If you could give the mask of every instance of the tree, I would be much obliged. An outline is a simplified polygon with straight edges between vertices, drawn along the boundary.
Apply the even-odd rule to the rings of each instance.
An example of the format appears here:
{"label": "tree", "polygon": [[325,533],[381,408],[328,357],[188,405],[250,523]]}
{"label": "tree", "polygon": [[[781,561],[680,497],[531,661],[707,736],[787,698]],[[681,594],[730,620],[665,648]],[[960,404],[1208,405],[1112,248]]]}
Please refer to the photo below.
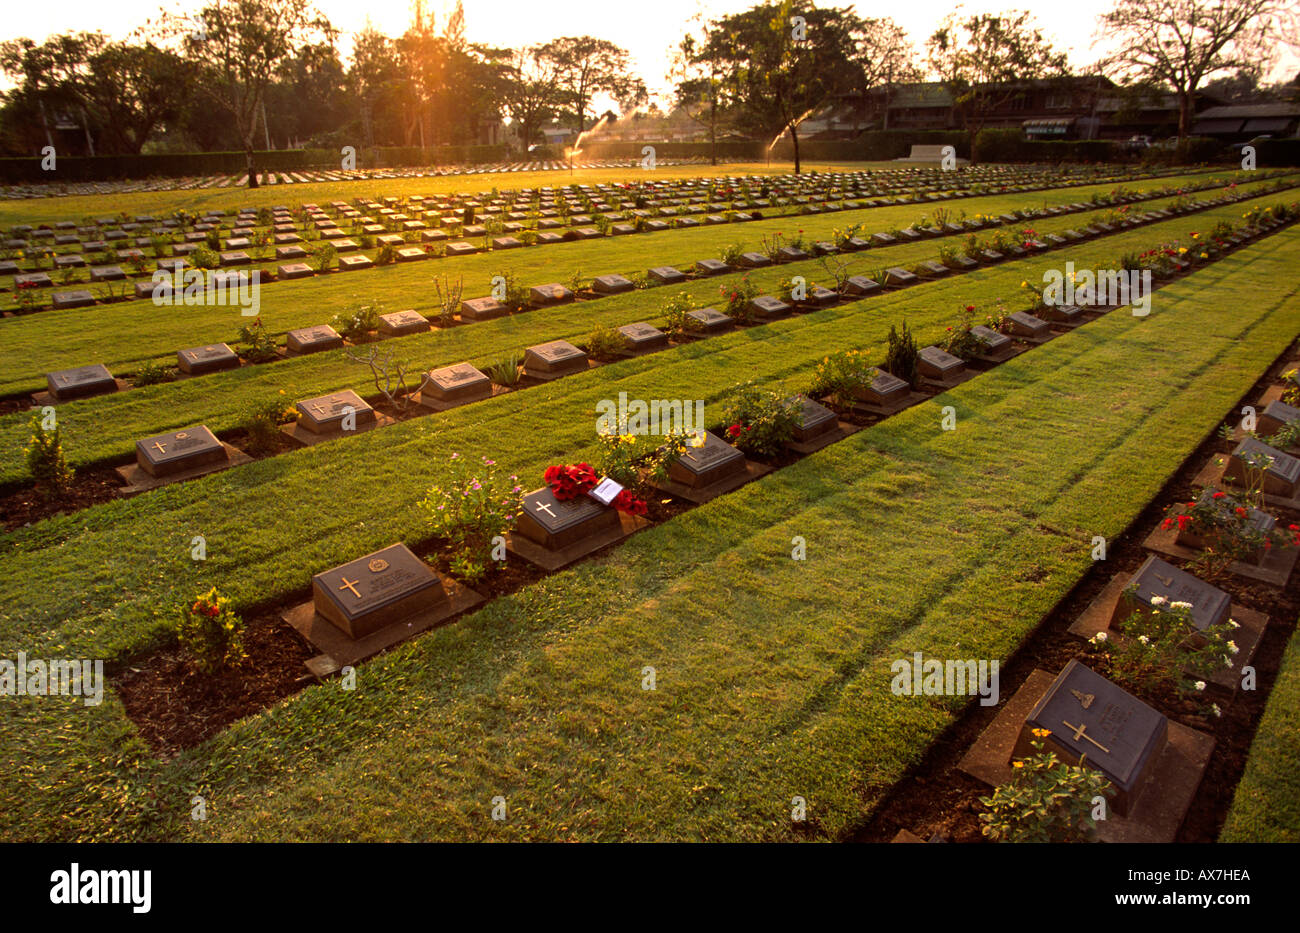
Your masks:
{"label": "tree", "polygon": [[625,113],[648,99],[647,91],[641,79],[629,75],[631,60],[627,51],[608,41],[588,36],[558,38],[543,45],[538,51],[539,59],[555,70],[561,98],[578,134],[585,130],[588,115],[595,116],[592,108],[594,96],[603,94],[613,98]]}
{"label": "tree", "polygon": [[540,54],[540,45],[511,51],[502,87],[503,108],[514,126],[516,135],[525,153],[537,137],[542,126],[555,118],[562,103],[557,65]]}
{"label": "tree", "polygon": [[321,42],[332,42],[336,33],[326,18],[312,7],[309,0],[214,0],[189,21],[170,15],[165,20],[168,30],[182,41],[187,57],[200,67],[199,87],[206,96],[233,118],[245,156],[249,188],[258,187],[254,155],[257,121],[265,103],[267,87],[277,69],[300,49]]}
{"label": "tree", "polygon": [[863,69],[863,85],[865,89],[880,88],[884,89],[883,129],[888,129],[889,107],[893,90],[899,84],[922,80],[922,71],[915,63],[916,52],[905,31],[890,18],[867,18],[863,24],[863,37],[859,42],[855,59]]}
{"label": "tree", "polygon": [[788,132],[792,139],[796,174],[801,170],[797,126],[813,112],[832,101],[835,96],[863,90],[863,69],[857,58],[860,44],[866,40],[865,22],[850,10],[797,5],[791,0],[764,3],[741,13],[720,18],[711,24],[707,46],[703,53],[721,64],[723,95],[741,127],[778,138]]}
{"label": "tree", "polygon": [[1123,0],[1116,0],[1115,7],[1100,18],[1105,33],[1119,40],[1119,48],[1102,63],[1112,74],[1171,87],[1179,99],[1179,138],[1188,136],[1194,109],[1194,96],[1203,81],[1215,74],[1236,69],[1258,78],[1265,66],[1275,58],[1279,44],[1291,44],[1287,38],[1294,35],[1295,9],[1284,0]]}
{"label": "tree", "polygon": [[980,14],[961,17],[951,13],[927,42],[928,62],[952,97],[965,129],[970,136],[971,160],[975,162],[977,136],[990,114],[1022,94],[1026,83],[1064,75],[1067,56],[1054,50],[1026,11],[1011,11],[1003,14]]}
{"label": "tree", "polygon": [[701,24],[697,35],[688,33],[674,50],[668,78],[675,84],[677,107],[692,120],[707,129],[710,146],[710,162],[717,165],[716,144],[722,93],[723,62],[719,54],[717,44],[710,42],[710,24]]}

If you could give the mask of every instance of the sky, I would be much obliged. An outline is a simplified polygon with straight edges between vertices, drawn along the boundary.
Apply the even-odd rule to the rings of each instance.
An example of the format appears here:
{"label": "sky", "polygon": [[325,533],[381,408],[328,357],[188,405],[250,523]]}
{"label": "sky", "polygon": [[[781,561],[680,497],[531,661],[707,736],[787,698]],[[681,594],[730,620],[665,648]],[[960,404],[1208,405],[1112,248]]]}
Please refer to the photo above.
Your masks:
{"label": "sky", "polygon": [[[467,36],[471,41],[514,48],[566,35],[590,35],[611,40],[629,51],[652,93],[666,92],[670,50],[680,39],[694,15],[718,16],[741,11],[753,5],[753,0],[533,0],[464,0]],[[29,37],[41,42],[50,34],[75,30],[101,30],[118,39],[162,9],[186,11],[201,9],[202,2],[183,0],[63,0],[55,5],[9,3],[0,24],[0,38]],[[1067,51],[1076,70],[1094,62],[1105,50],[1104,38],[1097,43],[1097,17],[1111,6],[1113,0],[1074,0],[1070,3],[1014,0],[1009,4],[970,2],[961,8],[970,12],[999,11],[1009,7],[1029,9],[1056,47]],[[341,32],[340,48],[345,55],[350,51],[352,34],[370,23],[392,37],[403,32],[410,20],[410,0],[315,0],[316,5]],[[920,48],[940,20],[955,8],[949,0],[910,0],[901,7],[890,3],[823,0],[823,6],[853,6],[862,17],[892,17]],[[1292,52],[1270,74],[1271,81],[1291,76],[1300,70],[1300,56]],[[454,0],[425,0],[440,25]]]}

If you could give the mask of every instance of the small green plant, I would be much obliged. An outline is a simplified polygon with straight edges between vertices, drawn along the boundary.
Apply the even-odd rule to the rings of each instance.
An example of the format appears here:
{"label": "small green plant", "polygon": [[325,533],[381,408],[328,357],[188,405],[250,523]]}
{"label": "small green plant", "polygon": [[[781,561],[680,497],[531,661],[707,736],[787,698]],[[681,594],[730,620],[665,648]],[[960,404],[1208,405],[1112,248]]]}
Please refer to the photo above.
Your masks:
{"label": "small green plant", "polygon": [[246,657],[243,641],[245,624],[241,617],[229,608],[229,599],[220,595],[215,586],[205,594],[201,595],[192,603],[181,608],[174,624],[174,631],[183,649],[192,656],[201,671],[211,674],[239,665]]}
{"label": "small green plant", "polygon": [[31,434],[29,442],[23,451],[28,467],[41,495],[47,499],[53,498],[67,490],[71,484],[74,476],[73,470],[67,466],[64,455],[60,428],[56,421],[47,430],[39,413],[34,413],[30,422]]}
{"label": "small green plant", "polygon": [[919,352],[913,336],[909,331],[904,320],[901,333],[891,325],[886,356],[881,368],[911,385],[915,385],[918,377]]}
{"label": "small green plant", "polygon": [[[1188,602],[1168,601],[1164,596],[1153,596],[1149,607],[1135,608],[1118,626],[1122,639],[1094,639],[1093,646],[1104,646],[1109,656],[1112,677],[1141,693],[1151,694],[1162,689],[1173,689],[1191,698],[1205,691],[1207,678],[1231,665],[1232,657],[1240,651],[1232,637],[1240,625],[1232,619],[1198,629],[1193,622],[1193,606]],[[1130,587],[1121,597],[1132,606],[1139,606]]]}
{"label": "small green plant", "polygon": [[617,359],[625,355],[627,348],[627,339],[615,328],[606,324],[600,324],[588,336],[586,342],[586,349],[589,356],[598,361],[607,362]]}
{"label": "small green plant", "polygon": [[309,255],[309,263],[316,272],[326,272],[333,268],[337,258],[337,251],[334,245],[326,240],[315,244],[311,244],[307,248]]}
{"label": "small green plant", "polygon": [[381,304],[372,302],[352,306],[334,316],[331,323],[335,330],[345,338],[355,343],[365,338],[378,327],[379,317],[384,312]]}
{"label": "small green plant", "polygon": [[437,324],[444,329],[453,326],[462,300],[464,286],[462,275],[453,283],[449,275],[443,274],[434,276],[434,283],[437,296]]}
{"label": "small green plant", "polygon": [[1044,741],[1051,732],[1045,729],[1034,729],[1031,744],[1035,753],[1014,761],[1012,779],[996,787],[991,796],[978,798],[987,811],[979,814],[983,835],[995,842],[1079,842],[1094,839],[1096,824],[1092,817],[1095,797],[1112,797],[1115,790],[1101,773],[1080,763],[1076,765],[1060,760],[1054,752],[1046,750]]}
{"label": "small green plant", "polygon": [[512,388],[518,385],[523,377],[520,368],[522,361],[522,354],[514,353],[503,357],[492,363],[486,368],[485,373],[498,385],[508,388]]}
{"label": "small green plant", "polygon": [[133,384],[137,387],[159,384],[172,381],[174,375],[171,368],[161,362],[151,361],[142,365],[137,371],[133,379]]}
{"label": "small green plant", "polygon": [[729,286],[723,285],[719,287],[719,292],[724,304],[724,312],[740,323],[749,323],[753,318],[753,311],[751,307],[751,301],[758,295],[758,288],[751,280],[748,274],[744,274],[740,281]]}
{"label": "small green plant", "polygon": [[204,245],[200,245],[190,253],[189,261],[192,266],[201,269],[215,269],[219,267],[221,262],[219,254],[214,250]]}
{"label": "small green plant", "polygon": [[688,316],[690,311],[694,310],[694,304],[688,292],[682,292],[670,298],[664,305],[662,313],[665,321],[664,330],[673,336],[680,336],[693,329],[694,319]]}
{"label": "small green plant", "polygon": [[828,396],[839,405],[848,406],[859,392],[874,381],[879,369],[871,363],[867,350],[853,349],[827,355],[818,365],[809,394],[816,397]]}
{"label": "small green plant", "polygon": [[724,413],[727,437],[738,449],[755,456],[770,457],[780,453],[785,443],[792,439],[800,418],[801,407],[798,397],[786,397],[748,381],[732,388]]}
{"label": "small green plant", "polygon": [[739,243],[733,243],[723,247],[718,257],[730,266],[735,266],[738,262],[740,257],[745,251],[744,246]]}
{"label": "small green plant", "polygon": [[985,342],[973,333],[975,305],[967,305],[961,310],[957,323],[947,328],[945,335],[939,346],[947,352],[966,360],[974,359],[986,350]]}
{"label": "small green plant", "polygon": [[252,453],[260,454],[274,451],[283,439],[278,428],[294,418],[295,410],[288,402],[282,389],[276,396],[252,403],[246,411],[242,424],[248,436],[247,443]]}
{"label": "small green plant", "polygon": [[512,529],[523,506],[523,490],[514,475],[503,477],[494,460],[483,457],[477,464],[452,452],[447,463],[439,472],[420,506],[430,520],[432,533],[449,542],[451,573],[472,586],[503,563],[496,557],[497,539]]}
{"label": "small green plant", "polygon": [[392,245],[388,244],[384,244],[377,253],[374,261],[376,265],[386,265],[396,263],[396,251]]}
{"label": "small green plant", "polygon": [[249,324],[241,326],[238,331],[238,341],[245,345],[239,351],[240,356],[252,363],[263,363],[277,358],[278,354],[277,346],[274,339],[266,330],[262,320],[259,315]]}

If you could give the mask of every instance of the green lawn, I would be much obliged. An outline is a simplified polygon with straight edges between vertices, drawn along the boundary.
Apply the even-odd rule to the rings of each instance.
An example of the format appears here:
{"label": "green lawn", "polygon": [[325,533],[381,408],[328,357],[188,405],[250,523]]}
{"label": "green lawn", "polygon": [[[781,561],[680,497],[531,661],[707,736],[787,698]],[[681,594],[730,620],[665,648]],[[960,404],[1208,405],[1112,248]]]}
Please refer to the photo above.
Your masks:
{"label": "green lawn", "polygon": [[[114,699],[73,718],[57,701],[16,701],[0,706],[5,838],[340,838],[786,839],[791,796],[806,797],[816,833],[835,839],[854,826],[957,712],[954,703],[898,699],[884,691],[889,660],[915,650],[948,657],[1006,657],[1088,567],[1092,534],[1118,534],[1296,333],[1298,233],[1291,229],[1162,290],[1148,319],[1115,313],[747,488],[640,535],[605,558],[557,575],[361,667],[359,691],[314,687],[164,766],[149,759]],[[7,570],[0,584],[0,655],[116,656],[147,645],[175,601],[215,582],[245,605],[304,589],[310,573],[396,539],[417,540],[424,464],[451,451],[490,455],[539,484],[542,466],[590,449],[594,401],[625,391],[636,398],[716,398],[737,378],[799,386],[824,352],[873,341],[905,312],[925,339],[959,304],[1007,295],[1009,277],[1032,274],[1045,257],[885,297],[863,307],[850,305],[604,368],[556,383],[47,522],[0,538]],[[210,821],[190,824],[188,798],[197,791],[209,796]],[[206,534],[210,560],[197,569],[188,559],[188,539]],[[1113,257],[1127,236],[1146,244],[1150,229],[1087,245]],[[486,816],[495,795],[507,796],[512,818],[497,824]],[[1251,301],[1225,306],[1220,295],[1249,280]],[[958,430],[939,431],[939,405],[958,408]],[[792,536],[808,539],[808,561],[789,560]],[[656,667],[660,689],[641,691],[641,668]]]}
{"label": "green lawn", "polygon": [[1219,838],[1221,842],[1300,842],[1300,773],[1296,770],[1300,757],[1300,634],[1292,636],[1270,694],[1265,712],[1258,723],[1245,768]]}

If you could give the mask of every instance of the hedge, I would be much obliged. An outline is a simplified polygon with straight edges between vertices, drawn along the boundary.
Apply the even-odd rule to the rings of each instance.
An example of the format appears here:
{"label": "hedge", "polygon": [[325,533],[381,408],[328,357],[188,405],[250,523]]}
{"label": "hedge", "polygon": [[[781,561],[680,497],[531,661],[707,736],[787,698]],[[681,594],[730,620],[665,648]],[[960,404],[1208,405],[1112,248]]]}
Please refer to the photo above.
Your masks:
{"label": "hedge", "polygon": [[[53,182],[78,182],[123,179],[242,173],[246,167],[246,155],[241,151],[95,156],[57,156],[54,170],[43,170],[41,156],[0,158],[0,183],[11,184]],[[260,170],[283,172],[303,171],[307,166],[307,150],[284,150],[260,151],[254,153],[255,166]]]}

